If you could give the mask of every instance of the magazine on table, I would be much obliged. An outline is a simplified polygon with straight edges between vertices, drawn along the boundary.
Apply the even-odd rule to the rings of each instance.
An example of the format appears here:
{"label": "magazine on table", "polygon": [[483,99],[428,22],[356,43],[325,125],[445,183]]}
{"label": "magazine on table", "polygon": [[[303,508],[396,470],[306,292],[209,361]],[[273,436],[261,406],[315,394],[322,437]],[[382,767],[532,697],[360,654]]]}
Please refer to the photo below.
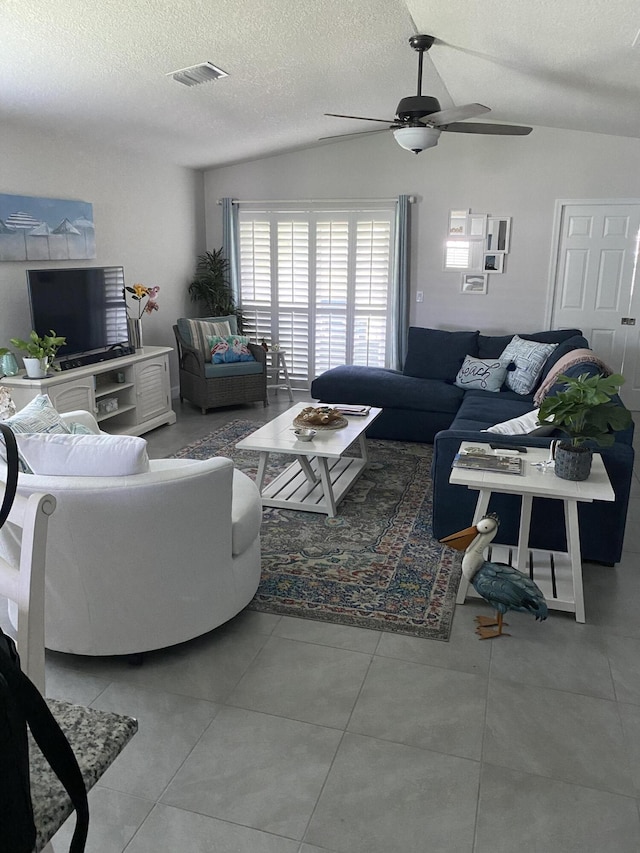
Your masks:
{"label": "magazine on table", "polygon": [[458,452],[455,457],[451,467],[470,469],[492,471],[502,473],[517,474],[522,475],[524,472],[524,461],[521,457],[509,456],[485,453],[478,453]]}

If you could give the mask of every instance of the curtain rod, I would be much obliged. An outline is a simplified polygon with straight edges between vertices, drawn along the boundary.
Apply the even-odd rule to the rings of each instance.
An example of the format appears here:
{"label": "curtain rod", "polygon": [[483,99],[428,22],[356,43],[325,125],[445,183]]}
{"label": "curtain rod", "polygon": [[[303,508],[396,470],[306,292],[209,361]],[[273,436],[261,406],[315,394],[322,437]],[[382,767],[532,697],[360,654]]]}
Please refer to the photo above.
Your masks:
{"label": "curtain rod", "polygon": [[[358,204],[359,203],[386,203],[397,202],[397,197],[392,198],[377,198],[371,199],[365,198],[351,199],[347,198],[335,199],[273,199],[248,200],[232,199],[232,204],[263,204],[267,205],[280,204],[314,204],[325,203],[329,204],[344,203]],[[413,196],[409,196],[409,203],[415,203],[417,197]],[[217,199],[217,205],[222,205],[222,199]]]}

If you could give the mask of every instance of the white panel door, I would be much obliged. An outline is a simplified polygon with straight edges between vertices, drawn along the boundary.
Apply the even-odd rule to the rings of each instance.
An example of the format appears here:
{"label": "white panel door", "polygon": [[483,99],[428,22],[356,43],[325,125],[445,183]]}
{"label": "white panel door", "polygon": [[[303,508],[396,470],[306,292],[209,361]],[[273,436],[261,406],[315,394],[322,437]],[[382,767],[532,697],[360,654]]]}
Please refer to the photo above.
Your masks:
{"label": "white panel door", "polygon": [[640,230],[640,204],[603,202],[583,204],[565,204],[562,208],[551,325],[555,328],[581,328],[596,354],[616,372],[622,372],[626,379],[621,395],[629,408],[640,411],[640,361],[639,344],[640,322],[640,302],[635,284],[638,237]]}

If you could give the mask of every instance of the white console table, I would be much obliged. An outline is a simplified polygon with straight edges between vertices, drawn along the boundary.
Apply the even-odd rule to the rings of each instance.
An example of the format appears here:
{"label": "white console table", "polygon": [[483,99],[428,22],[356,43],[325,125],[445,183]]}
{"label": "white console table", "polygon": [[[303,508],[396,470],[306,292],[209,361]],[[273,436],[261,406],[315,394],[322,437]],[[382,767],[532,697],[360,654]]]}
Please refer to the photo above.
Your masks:
{"label": "white console table", "polygon": [[176,415],[171,406],[171,396],[168,359],[171,347],[146,347],[129,355],[58,372],[42,379],[27,379],[22,372],[16,376],[0,378],[0,384],[8,388],[18,410],[39,394],[47,394],[58,412],[67,412],[80,409],[93,412],[103,430],[113,433],[131,435],[141,435],[161,425],[175,423]]}

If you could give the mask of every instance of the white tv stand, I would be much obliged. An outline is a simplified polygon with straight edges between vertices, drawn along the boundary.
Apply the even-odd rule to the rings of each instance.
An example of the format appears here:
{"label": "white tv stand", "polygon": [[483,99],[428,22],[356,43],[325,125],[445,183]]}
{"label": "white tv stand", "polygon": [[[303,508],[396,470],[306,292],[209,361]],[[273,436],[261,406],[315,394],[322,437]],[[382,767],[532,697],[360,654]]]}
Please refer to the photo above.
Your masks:
{"label": "white tv stand", "polygon": [[177,414],[172,410],[168,360],[171,347],[144,347],[133,354],[62,371],[41,379],[26,379],[23,372],[16,376],[0,378],[0,384],[10,389],[11,396],[17,408],[22,408],[37,395],[48,394],[54,407],[61,413],[80,409],[92,412],[96,417],[102,429],[113,434],[141,435],[161,425],[175,423]]}

